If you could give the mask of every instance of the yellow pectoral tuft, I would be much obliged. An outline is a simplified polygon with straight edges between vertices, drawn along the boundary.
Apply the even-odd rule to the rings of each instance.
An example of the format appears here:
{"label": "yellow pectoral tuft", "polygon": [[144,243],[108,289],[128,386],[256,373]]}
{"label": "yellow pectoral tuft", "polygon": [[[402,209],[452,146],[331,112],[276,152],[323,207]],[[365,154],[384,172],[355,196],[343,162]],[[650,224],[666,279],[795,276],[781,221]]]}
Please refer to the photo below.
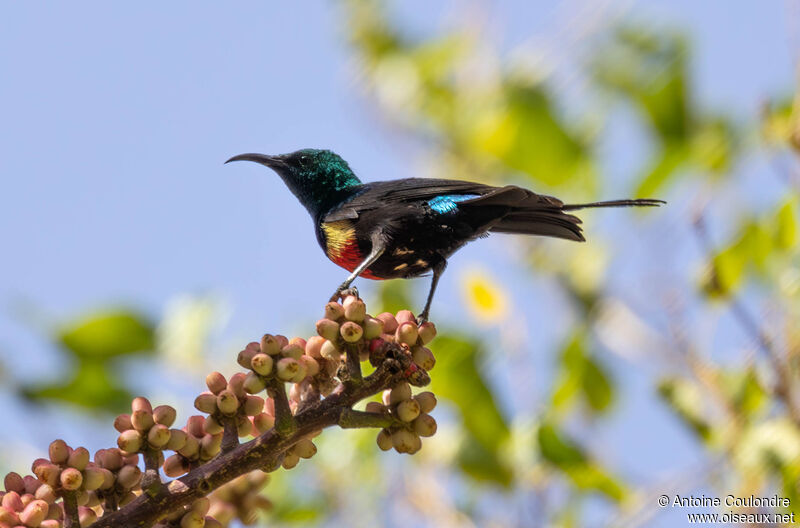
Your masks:
{"label": "yellow pectoral tuft", "polygon": [[337,221],[325,223],[321,225],[325,238],[328,257],[335,262],[342,258],[346,249],[355,239],[355,229],[350,221],[346,220],[341,220]]}

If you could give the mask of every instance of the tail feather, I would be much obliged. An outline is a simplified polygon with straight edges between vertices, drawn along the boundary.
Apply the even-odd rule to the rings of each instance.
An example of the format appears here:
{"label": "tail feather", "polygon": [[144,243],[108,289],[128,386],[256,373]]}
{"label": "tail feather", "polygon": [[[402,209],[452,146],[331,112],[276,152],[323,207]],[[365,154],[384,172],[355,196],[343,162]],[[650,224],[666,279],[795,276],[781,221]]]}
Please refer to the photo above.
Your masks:
{"label": "tail feather", "polygon": [[492,226],[490,232],[525,234],[554,237],[577,241],[585,241],[580,225],[581,221],[578,217],[564,212],[588,208],[646,206],[658,206],[667,202],[654,199],[631,199],[595,202],[580,204],[562,204],[555,199],[544,203],[541,199],[537,203],[514,209]]}

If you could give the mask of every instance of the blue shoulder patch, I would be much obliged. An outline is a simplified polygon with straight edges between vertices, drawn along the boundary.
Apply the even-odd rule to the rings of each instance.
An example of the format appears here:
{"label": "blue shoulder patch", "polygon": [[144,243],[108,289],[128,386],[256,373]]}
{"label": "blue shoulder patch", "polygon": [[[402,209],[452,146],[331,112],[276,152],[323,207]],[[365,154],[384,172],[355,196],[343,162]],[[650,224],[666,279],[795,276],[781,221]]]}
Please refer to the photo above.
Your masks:
{"label": "blue shoulder patch", "polygon": [[452,212],[457,209],[457,202],[468,200],[479,197],[481,195],[473,194],[466,194],[462,195],[444,195],[435,197],[427,202],[432,210],[440,214],[444,214]]}

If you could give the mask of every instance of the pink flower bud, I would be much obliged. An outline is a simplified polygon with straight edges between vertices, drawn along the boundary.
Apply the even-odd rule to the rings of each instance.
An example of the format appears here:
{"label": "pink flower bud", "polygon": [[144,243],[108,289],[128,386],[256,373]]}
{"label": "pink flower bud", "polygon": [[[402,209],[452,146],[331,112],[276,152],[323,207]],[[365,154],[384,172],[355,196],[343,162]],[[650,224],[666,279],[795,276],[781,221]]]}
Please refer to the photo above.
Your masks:
{"label": "pink flower bud", "polygon": [[412,358],[417,365],[425,370],[431,370],[435,365],[436,361],[434,356],[428,348],[416,345],[411,348]]}
{"label": "pink flower bud", "polygon": [[305,459],[309,459],[317,452],[317,448],[311,440],[306,438],[300,440],[292,447],[292,451],[300,457]]}
{"label": "pink flower bud", "polygon": [[154,409],[153,413],[153,417],[156,424],[164,425],[169,428],[174,424],[177,414],[175,408],[168,405],[160,405]]}
{"label": "pink flower bud", "polygon": [[336,321],[344,317],[344,309],[342,305],[337,302],[330,302],[325,305],[324,314],[325,318]]}
{"label": "pink flower bud", "polygon": [[24,492],[31,495],[35,494],[38,489],[43,485],[35,476],[31,475],[26,475],[23,479],[24,488]]}
{"label": "pink flower bud", "polygon": [[258,374],[265,376],[270,374],[272,370],[273,366],[273,358],[267,354],[259,353],[254,356],[251,360],[249,367]]}
{"label": "pink flower bud", "polygon": [[371,317],[366,317],[364,321],[364,335],[365,339],[370,340],[378,337],[383,333],[384,323],[379,319]]}
{"label": "pink flower bud", "polygon": [[245,400],[244,407],[243,409],[246,416],[255,416],[263,411],[264,403],[264,399],[258,396],[248,395]]}
{"label": "pink flower bud", "polygon": [[296,345],[303,349],[305,352],[306,344],[307,346],[307,342],[304,338],[298,337],[293,337],[293,338],[289,340],[289,345]]}
{"label": "pink flower bud", "polygon": [[288,470],[294,468],[298,464],[300,460],[299,455],[291,451],[287,451],[284,456],[282,463],[283,467]]}
{"label": "pink flower bud", "polygon": [[363,335],[363,329],[360,325],[356,323],[351,321],[347,321],[340,326],[340,334],[345,341],[349,343],[354,343],[360,340]]}
{"label": "pink flower bud", "polygon": [[315,376],[319,373],[320,369],[319,364],[316,359],[308,355],[303,355],[299,360],[302,365],[305,366],[307,372],[307,376]]}
{"label": "pink flower bud", "polygon": [[24,507],[20,494],[13,492],[7,492],[2,498],[2,506],[7,509],[13,511],[21,511]]}
{"label": "pink flower bud", "polygon": [[90,459],[90,455],[87,449],[83,447],[78,447],[71,452],[69,456],[67,461],[67,465],[81,471],[85,469]]}
{"label": "pink flower bud", "polygon": [[117,442],[119,447],[123,452],[130,453],[138,452],[142,444],[142,437],[140,432],[135,430],[127,430],[120,434]]}
{"label": "pink flower bud", "polygon": [[156,424],[148,431],[147,438],[148,444],[155,449],[160,449],[167,445],[170,439],[170,430],[166,425]]}
{"label": "pink flower bud", "polygon": [[128,429],[132,429],[133,427],[130,414],[121,414],[116,417],[114,423],[114,427],[118,432],[122,432]]}
{"label": "pink flower bud", "polygon": [[347,320],[359,323],[363,321],[366,315],[366,307],[363,301],[354,296],[349,296],[343,301],[344,315]]}
{"label": "pink flower bud", "polygon": [[254,372],[249,372],[247,375],[243,384],[243,388],[245,392],[251,394],[255,394],[260,392],[264,390],[266,385],[263,379],[259,375]]}
{"label": "pink flower bud", "polygon": [[51,461],[55,464],[64,464],[68,459],[70,450],[66,443],[62,439],[57,439],[50,444],[49,449],[49,456]]}
{"label": "pink flower bud", "polygon": [[397,404],[402,401],[408,400],[412,397],[410,385],[406,382],[400,382],[391,389],[390,397],[390,401],[389,405],[393,405]]}
{"label": "pink flower bud", "polygon": [[278,361],[276,372],[279,379],[283,381],[291,381],[300,371],[300,366],[297,360],[290,358],[283,358]]}
{"label": "pink flower bud", "polygon": [[177,429],[170,429],[170,437],[165,447],[165,449],[173,451],[177,451],[181,449],[186,445],[188,434],[184,431]]}
{"label": "pink flower bud", "polygon": [[[35,498],[39,500],[43,500],[49,504],[53,503],[57,500],[58,496],[53,487],[47,484],[43,484],[39,483],[41,484],[36,490],[35,494]],[[106,471],[108,470],[101,469],[101,471]]]}
{"label": "pink flower bud", "polygon": [[216,405],[218,410],[222,413],[228,415],[235,414],[239,406],[239,402],[237,396],[233,391],[226,389],[218,394],[216,398]]}
{"label": "pink flower bud", "polygon": [[411,453],[416,445],[415,438],[419,439],[415,434],[405,429],[399,429],[393,433],[391,438],[393,447],[400,453]]}
{"label": "pink flower bud", "polygon": [[209,414],[216,412],[217,408],[217,397],[213,394],[208,392],[204,392],[197,396],[194,403],[195,408],[200,411]]}
{"label": "pink flower bud", "polygon": [[216,435],[205,435],[200,442],[200,456],[202,460],[209,460],[219,453],[221,446],[222,434],[218,434]]}
{"label": "pink flower bud", "polygon": [[289,344],[281,349],[281,355],[284,357],[290,357],[297,360],[302,356],[304,352],[304,348],[296,344]]}
{"label": "pink flower bud", "polygon": [[4,506],[0,506],[0,523],[6,526],[12,526],[16,528],[20,523],[19,515],[13,510]]}
{"label": "pink flower bud", "polygon": [[245,394],[243,387],[244,382],[246,378],[246,374],[242,372],[236,372],[230,379],[228,383],[228,389],[234,393],[238,397],[243,397]]}
{"label": "pink flower bud", "polygon": [[119,506],[122,507],[128,504],[137,498],[137,495],[131,491],[129,491],[120,498],[119,502]]}
{"label": "pink flower bud", "polygon": [[181,476],[189,471],[188,465],[185,458],[177,453],[166,458],[163,467],[166,476],[173,478]]}
{"label": "pink flower bud", "polygon": [[59,478],[62,488],[70,491],[79,489],[83,481],[83,477],[80,471],[74,468],[66,468],[61,473]]}
{"label": "pink flower bud", "polygon": [[376,316],[378,320],[382,321],[383,325],[383,332],[387,333],[392,334],[397,330],[398,322],[394,315],[388,312],[384,312]]}
{"label": "pink flower bud", "polygon": [[341,354],[334,343],[330,340],[326,340],[323,344],[320,351],[321,355],[324,359],[338,363],[341,358]]}
{"label": "pink flower bud", "polygon": [[39,528],[61,528],[62,524],[60,520],[56,519],[46,519],[39,524]]}
{"label": "pink flower bud", "polygon": [[104,469],[97,467],[87,467],[83,472],[84,481],[83,482],[84,489],[88,491],[99,489],[102,485],[105,479],[104,473]]}
{"label": "pink flower bud", "polygon": [[177,451],[181,455],[187,458],[192,460],[196,458],[199,452],[199,442],[195,436],[187,436],[185,445]]}
{"label": "pink flower bud", "polygon": [[435,326],[432,322],[425,322],[419,326],[418,331],[422,344],[427,344],[430,342],[436,337],[437,333]]}
{"label": "pink flower bud", "polygon": [[339,323],[330,319],[320,319],[316,324],[316,329],[319,336],[323,338],[334,342],[338,339],[339,333]]}
{"label": "pink flower bud", "polygon": [[25,493],[25,486],[23,478],[19,474],[15,472],[10,472],[5,476],[4,481],[5,489],[7,492],[12,491],[19,493]]}
{"label": "pink flower bud", "polygon": [[376,439],[378,447],[383,451],[388,451],[393,447],[392,438],[392,434],[386,429],[382,429],[378,434]]}
{"label": "pink flower bud", "polygon": [[427,392],[422,392],[414,396],[414,399],[419,403],[420,407],[422,413],[430,413],[435,407],[437,403],[437,400],[435,396],[432,392],[426,391]]}
{"label": "pink flower bud", "polygon": [[19,516],[20,522],[28,526],[39,526],[44,521],[49,509],[49,504],[42,500],[33,500],[27,505]]}
{"label": "pink flower bud", "polygon": [[418,336],[418,329],[416,324],[412,322],[402,322],[396,331],[396,340],[401,343],[409,345],[413,345],[416,343]]}
{"label": "pink flower bud", "polygon": [[[223,390],[227,387],[227,381],[224,375],[219,372],[214,371],[216,372],[212,372],[206,376],[206,384],[210,392],[217,394]],[[248,366],[242,365],[246,367]]]}
{"label": "pink flower bud", "polygon": [[253,417],[252,422],[257,434],[263,433],[271,429],[274,425],[274,418],[272,415],[265,413],[260,413]]}
{"label": "pink flower bud", "polygon": [[130,489],[136,487],[141,480],[142,472],[138,466],[132,465],[124,465],[119,471],[117,477],[117,483],[124,489]]}
{"label": "pink flower bud", "polygon": [[91,524],[97,521],[97,515],[95,511],[88,507],[83,506],[79,508],[79,522],[82,527],[86,526],[87,527]]}
{"label": "pink flower bud", "polygon": [[422,437],[429,437],[434,435],[437,429],[437,424],[434,418],[427,414],[420,414],[412,423],[414,431],[416,434]]}
{"label": "pink flower bud", "polygon": [[99,462],[101,466],[112,471],[116,471],[120,469],[123,463],[121,454],[119,449],[114,448],[101,450],[95,455],[95,460]]}
{"label": "pink flower bud", "polygon": [[413,399],[410,399],[399,402],[395,410],[396,417],[405,422],[410,422],[417,418],[420,414],[420,407],[418,402]]}
{"label": "pink flower bud", "polygon": [[132,412],[141,411],[146,411],[151,414],[153,411],[152,406],[148,399],[143,397],[137,397],[133,399],[131,409],[132,407]]}
{"label": "pink flower bud", "polygon": [[265,334],[261,340],[260,347],[260,351],[269,355],[276,355],[280,352],[281,346],[276,337],[270,334]]}
{"label": "pink flower bud", "polygon": [[154,425],[152,410],[148,409],[137,409],[132,412],[131,419],[133,426],[137,431],[144,432]]}
{"label": "pink flower bud", "polygon": [[204,430],[209,434],[216,434],[221,433],[224,429],[223,425],[212,415],[206,417],[204,424]]}
{"label": "pink flower bud", "polygon": [[416,326],[417,320],[413,313],[409,310],[402,310],[397,313],[396,318],[398,325],[400,325],[405,322],[413,322]]}
{"label": "pink flower bud", "polygon": [[313,336],[308,339],[305,349],[305,354],[316,359],[318,359],[322,357],[320,353],[321,348],[326,338],[318,335],[317,336]]}
{"label": "pink flower bud", "polygon": [[381,413],[385,412],[385,406],[379,402],[371,401],[367,403],[365,408],[366,412],[377,413]]}
{"label": "pink flower bud", "polygon": [[[187,421],[186,429],[187,433],[196,437],[201,438],[205,433],[203,426],[204,421],[206,417],[194,415],[190,417]],[[214,408],[216,411],[216,397],[215,402]]]}

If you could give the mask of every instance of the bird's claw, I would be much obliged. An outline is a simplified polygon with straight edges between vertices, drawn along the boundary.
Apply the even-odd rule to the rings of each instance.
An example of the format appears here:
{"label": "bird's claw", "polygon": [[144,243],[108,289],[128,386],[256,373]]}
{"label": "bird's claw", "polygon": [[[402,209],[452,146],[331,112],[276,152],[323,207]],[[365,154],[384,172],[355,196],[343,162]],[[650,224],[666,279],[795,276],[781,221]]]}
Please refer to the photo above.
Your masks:
{"label": "bird's claw", "polygon": [[336,289],[338,290],[330,297],[330,302],[336,302],[346,297],[351,295],[360,298],[359,293],[357,287],[353,286],[348,287],[343,285]]}
{"label": "bird's claw", "polygon": [[428,321],[428,316],[430,315],[426,312],[424,312],[417,316],[416,315],[417,324],[420,325]]}

